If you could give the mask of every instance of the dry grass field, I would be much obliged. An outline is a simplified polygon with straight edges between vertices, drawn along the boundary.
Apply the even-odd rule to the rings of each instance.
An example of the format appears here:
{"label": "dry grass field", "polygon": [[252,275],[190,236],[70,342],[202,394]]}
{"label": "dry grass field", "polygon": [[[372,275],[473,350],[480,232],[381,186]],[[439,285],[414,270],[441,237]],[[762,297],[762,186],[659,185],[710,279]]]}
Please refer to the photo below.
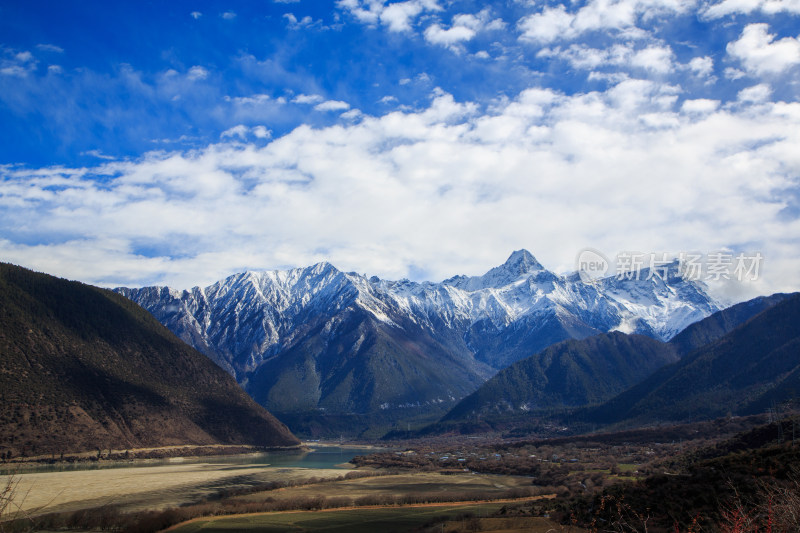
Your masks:
{"label": "dry grass field", "polygon": [[424,531],[451,533],[469,531],[491,531],[497,533],[584,533],[584,529],[567,526],[562,526],[544,518],[535,517],[489,518],[485,516],[498,512],[506,504],[496,502],[477,504],[434,504],[394,507],[355,509],[340,509],[319,511],[283,512],[204,518],[179,525],[168,530],[179,533],[230,533],[236,531],[257,531],[262,533],[311,532],[342,533],[358,533]]}
{"label": "dry grass field", "polygon": [[[125,511],[169,508],[196,501],[224,489],[248,486],[261,482],[295,480],[304,480],[312,477],[323,478],[334,478],[342,475],[342,469],[264,468],[263,465],[200,464],[184,464],[41,473],[23,473],[16,476],[19,483],[16,489],[16,505],[29,514],[34,515],[44,512],[65,512],[89,508],[113,505]],[[6,485],[7,476],[0,476],[0,484]]]}
{"label": "dry grass field", "polygon": [[434,499],[436,495],[446,495],[463,494],[466,499],[482,499],[486,497],[498,497],[511,490],[531,487],[532,481],[528,477],[497,475],[482,475],[469,473],[445,475],[437,472],[415,472],[346,480],[280,489],[263,493],[258,493],[241,496],[235,498],[245,501],[261,501],[267,496],[279,501],[323,496],[329,498],[346,497],[357,503],[361,500],[371,498],[377,503],[383,497],[400,498],[412,495],[416,496],[429,495]]}

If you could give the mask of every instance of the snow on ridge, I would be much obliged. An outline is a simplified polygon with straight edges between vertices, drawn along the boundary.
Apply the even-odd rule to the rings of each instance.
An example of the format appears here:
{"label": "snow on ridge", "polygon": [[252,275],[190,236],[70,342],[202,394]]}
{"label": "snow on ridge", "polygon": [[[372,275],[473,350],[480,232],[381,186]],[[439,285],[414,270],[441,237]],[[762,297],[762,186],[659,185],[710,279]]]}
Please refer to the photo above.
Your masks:
{"label": "snow on ridge", "polygon": [[[289,270],[249,271],[233,275],[204,288],[196,287],[189,292],[167,288],[119,289],[158,317],[163,323],[197,348],[215,347],[213,358],[235,373],[247,372],[279,353],[307,331],[304,326],[313,322],[324,324],[322,336],[334,335],[333,323],[346,310],[359,309],[381,323],[394,328],[421,327],[436,338],[449,339],[460,337],[470,351],[480,349],[477,335],[489,338],[510,328],[533,331],[552,320],[586,330],[642,333],[666,340],[690,324],[722,308],[707,293],[704,285],[672,276],[666,279],[630,280],[607,278],[587,285],[574,275],[559,276],[545,269],[526,251],[513,253],[505,264],[490,270],[485,276],[460,276],[438,283],[403,280],[393,281],[344,272],[327,262]],[[509,339],[518,334],[509,331]]]}

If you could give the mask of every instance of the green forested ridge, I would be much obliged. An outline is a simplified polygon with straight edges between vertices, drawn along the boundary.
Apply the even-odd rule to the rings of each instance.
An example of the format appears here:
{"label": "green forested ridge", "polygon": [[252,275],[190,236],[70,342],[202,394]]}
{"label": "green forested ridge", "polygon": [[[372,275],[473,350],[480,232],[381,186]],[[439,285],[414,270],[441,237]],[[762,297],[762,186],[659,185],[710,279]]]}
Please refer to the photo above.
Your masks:
{"label": "green forested ridge", "polygon": [[[800,389],[800,352],[794,339],[800,331],[800,322],[790,305],[799,295],[776,294],[735,305],[689,326],[666,344],[646,337],[615,332],[559,343],[502,370],[452,409],[442,420],[446,429],[454,422],[462,424],[461,431],[472,431],[466,421],[482,421],[474,429],[480,431],[503,420],[506,427],[517,426],[532,418],[559,421],[564,411],[579,411],[567,417],[569,424],[588,423],[591,427],[635,417],[641,422],[690,420],[725,415],[729,411],[747,413],[763,411],[772,403],[796,397]],[[687,372],[676,377],[672,374],[685,366]],[[737,376],[729,383],[723,384],[732,371]],[[773,346],[776,335],[787,342]],[[712,350],[708,355],[698,356],[703,350]]]}
{"label": "green forested ridge", "polygon": [[696,349],[719,339],[754,316],[768,309],[790,297],[789,294],[776,293],[770,296],[758,297],[732,306],[715,313],[706,318],[688,326],[669,341],[679,352],[681,356],[685,355]]}
{"label": "green forested ridge", "polygon": [[617,331],[578,340],[568,340],[552,346],[501,371],[449,412],[444,420],[456,420],[479,416],[504,415],[512,412],[539,411],[601,403],[645,378],[658,368],[677,359],[676,351],[669,345],[642,335],[627,335]]}
{"label": "green forested ridge", "polygon": [[0,452],[29,455],[63,453],[113,447],[124,448],[178,444],[250,444],[272,446],[292,445],[297,442],[287,428],[249,398],[226,373],[201,354],[184,344],[138,305],[110,291],[33,272],[16,266],[0,263]]}
{"label": "green forested ridge", "polygon": [[728,414],[748,414],[765,410],[773,403],[790,402],[800,397],[800,294],[794,294],[750,319],[717,340],[695,350],[677,362],[660,369],[646,380],[603,405],[587,411],[581,417],[600,423],[678,421],[716,417]]}

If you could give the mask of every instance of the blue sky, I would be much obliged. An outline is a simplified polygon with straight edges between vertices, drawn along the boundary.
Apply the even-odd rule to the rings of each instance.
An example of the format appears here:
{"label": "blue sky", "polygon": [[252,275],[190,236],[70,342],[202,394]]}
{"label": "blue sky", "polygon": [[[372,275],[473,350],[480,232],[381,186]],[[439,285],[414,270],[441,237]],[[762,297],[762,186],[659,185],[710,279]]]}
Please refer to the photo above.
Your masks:
{"label": "blue sky", "polygon": [[720,290],[733,300],[768,291],[800,289],[800,194],[800,4],[795,0],[591,0],[565,3],[519,0],[501,2],[341,0],[336,2],[262,0],[258,2],[1,2],[0,18],[0,259],[58,275],[103,285],[168,284],[183,288],[206,284],[238,270],[295,267],[326,259],[343,269],[384,277],[438,280],[460,273],[476,275],[503,261],[512,249],[527,248],[552,270],[571,271],[577,253],[587,245],[612,255],[629,250],[677,255],[686,252],[763,253],[762,275],[754,283],[725,285]]}

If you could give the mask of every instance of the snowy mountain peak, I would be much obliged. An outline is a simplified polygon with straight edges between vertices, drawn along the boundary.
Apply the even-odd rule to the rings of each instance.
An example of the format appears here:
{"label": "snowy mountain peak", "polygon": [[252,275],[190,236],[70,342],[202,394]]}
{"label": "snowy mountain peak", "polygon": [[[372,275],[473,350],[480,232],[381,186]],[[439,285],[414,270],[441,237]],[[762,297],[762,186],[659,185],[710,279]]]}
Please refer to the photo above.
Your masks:
{"label": "snowy mountain peak", "polygon": [[[309,408],[334,406],[343,412],[369,408],[354,396],[345,398],[337,386],[352,381],[353,391],[370,390],[381,396],[379,404],[404,405],[411,400],[425,402],[438,398],[445,380],[459,398],[492,372],[566,338],[579,338],[614,330],[647,335],[664,340],[720,308],[701,283],[681,278],[676,264],[657,265],[653,273],[643,269],[637,277],[610,277],[585,284],[578,275],[559,276],[545,269],[527,250],[517,250],[503,263],[481,276],[457,276],[441,283],[387,280],[341,271],[326,261],[303,268],[237,274],[203,289],[177,291],[166,288],[117,289],[143,306],[180,337],[227,369],[269,407],[287,408],[281,401],[300,390],[318,395]],[[376,387],[359,382],[361,372],[377,371]],[[433,395],[421,397],[415,392],[424,389]],[[459,374],[464,380],[450,380]]]}
{"label": "snowy mountain peak", "polygon": [[475,291],[490,288],[501,288],[530,277],[535,274],[548,272],[535,258],[529,251],[522,249],[513,252],[504,264],[493,268],[482,276],[467,277],[463,275],[448,279],[443,283],[468,291]]}
{"label": "snowy mountain peak", "polygon": [[539,263],[531,253],[525,249],[521,249],[513,252],[503,265],[492,270],[502,269],[508,272],[520,275],[526,274],[535,271],[545,270],[543,266]]}

